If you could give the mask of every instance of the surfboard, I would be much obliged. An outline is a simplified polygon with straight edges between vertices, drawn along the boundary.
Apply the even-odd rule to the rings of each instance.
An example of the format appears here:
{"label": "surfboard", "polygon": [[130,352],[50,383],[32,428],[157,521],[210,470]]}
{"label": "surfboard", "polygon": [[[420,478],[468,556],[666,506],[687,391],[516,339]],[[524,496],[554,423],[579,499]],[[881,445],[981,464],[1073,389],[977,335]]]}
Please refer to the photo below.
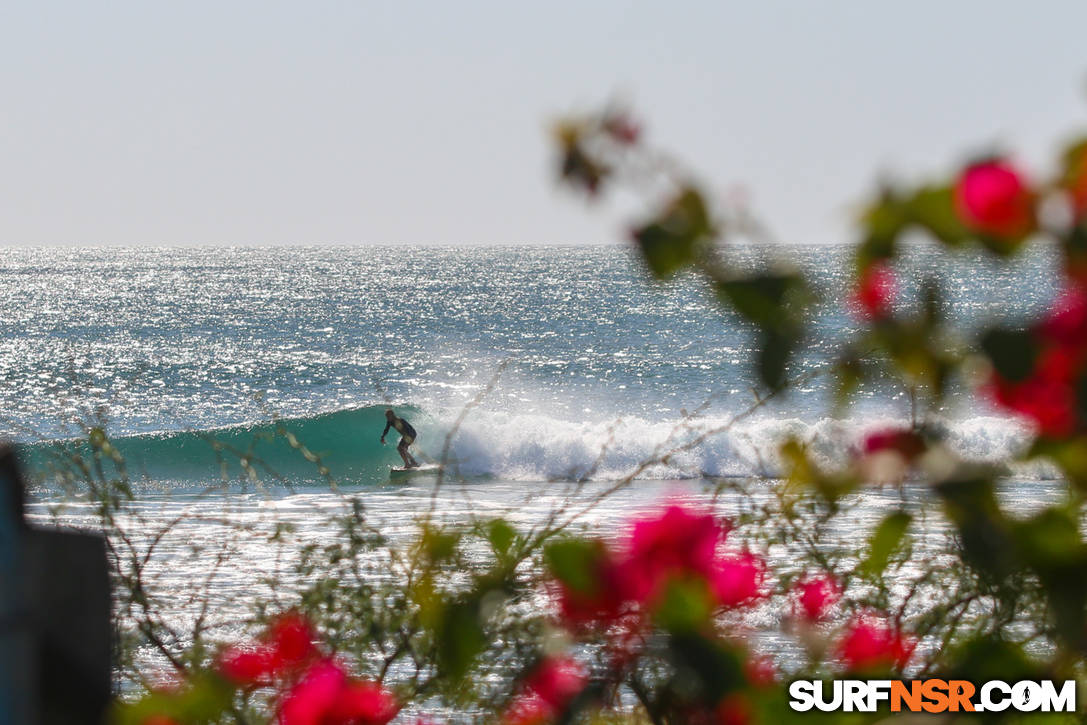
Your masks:
{"label": "surfboard", "polygon": [[442,468],[440,465],[432,464],[428,464],[414,468],[390,467],[389,476],[390,480],[405,480],[425,476],[436,476]]}

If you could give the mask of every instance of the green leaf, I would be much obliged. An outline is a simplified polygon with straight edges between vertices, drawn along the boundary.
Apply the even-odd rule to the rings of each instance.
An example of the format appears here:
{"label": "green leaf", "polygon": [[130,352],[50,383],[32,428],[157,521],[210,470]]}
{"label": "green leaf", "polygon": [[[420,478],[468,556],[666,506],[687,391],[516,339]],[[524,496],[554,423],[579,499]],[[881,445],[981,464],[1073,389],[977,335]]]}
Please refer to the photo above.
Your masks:
{"label": "green leaf", "polygon": [[1067,642],[1078,649],[1087,645],[1084,629],[1085,609],[1087,609],[1087,550],[1080,534],[1078,523],[1078,508],[1049,507],[1027,520],[1016,523],[1014,531],[1020,554],[1037,575],[1046,592],[1050,611],[1059,634]]}
{"label": "green leaf", "polygon": [[961,222],[954,207],[952,188],[948,186],[928,186],[920,188],[908,203],[908,213],[912,221],[926,230],[938,240],[949,246],[958,246],[971,239],[971,233]]}
{"label": "green leaf", "polygon": [[821,470],[808,456],[806,446],[794,438],[790,438],[781,445],[779,452],[785,468],[787,481],[791,488],[803,490],[809,488],[815,490],[832,508],[836,508],[838,499],[854,490],[858,484],[857,478],[850,472],[829,474]]}
{"label": "green leaf", "polygon": [[955,649],[951,657],[950,675],[955,678],[981,682],[992,680],[1017,681],[1031,679],[1044,679],[1039,667],[1029,659],[1020,646],[1006,641],[995,635],[984,635],[968,641]]}
{"label": "green leaf", "polygon": [[439,563],[451,559],[455,554],[460,541],[460,533],[428,528],[423,534],[422,545],[422,550],[429,563]]}
{"label": "green leaf", "polygon": [[[1087,164],[1087,137],[1081,137],[1074,140],[1066,146],[1061,155],[1062,167],[1062,173],[1067,181],[1072,181],[1076,180],[1076,176]],[[1068,175],[1072,175],[1071,179],[1067,178]]]}
{"label": "green leaf", "polygon": [[576,121],[567,120],[559,123],[554,130],[556,140],[561,151],[559,170],[561,178],[575,188],[579,188],[592,195],[598,194],[602,184],[610,177],[612,170],[606,162],[587,151],[583,138],[585,131],[584,125]]}
{"label": "green leaf", "polygon": [[1065,509],[1050,507],[1030,518],[1015,525],[1015,535],[1021,551],[1028,562],[1035,566],[1043,567],[1057,565],[1063,562],[1080,562],[1084,556],[1084,546],[1074,517]]}
{"label": "green leaf", "polygon": [[688,699],[697,699],[707,702],[717,702],[729,693],[742,689],[747,685],[746,658],[742,650],[694,632],[672,634],[670,638],[668,653],[677,673],[682,673],[683,681],[673,680],[672,687],[685,693]]}
{"label": "green leaf", "polygon": [[683,579],[673,578],[668,583],[660,600],[654,610],[654,617],[660,626],[667,630],[674,632],[694,631],[704,626],[711,616],[713,609],[713,601],[705,581],[696,579]]}
{"label": "green leaf", "polygon": [[787,273],[763,273],[735,279],[716,278],[715,283],[716,294],[721,301],[735,309],[737,313],[760,328],[759,349],[756,359],[756,370],[761,381],[771,389],[776,389],[784,383],[786,366],[791,355],[798,345],[802,336],[800,320],[802,312],[809,298],[804,280],[798,275]]}
{"label": "green leaf", "polygon": [[487,640],[482,628],[479,615],[479,601],[473,600],[452,603],[445,607],[438,633],[438,652],[439,666],[442,672],[455,680],[463,678],[471,668],[477,657],[487,645]]}
{"label": "green leaf", "polygon": [[769,388],[776,389],[785,383],[786,366],[791,355],[799,342],[799,337],[774,330],[767,330],[762,337],[757,355],[756,364],[760,380]]}
{"label": "green leaf", "polygon": [[863,572],[873,575],[878,575],[882,573],[894,552],[899,548],[912,520],[911,515],[903,511],[897,511],[886,516],[876,528],[869,541],[867,556],[860,567]]}
{"label": "green leaf", "polygon": [[935,489],[943,500],[947,516],[956,526],[964,551],[964,559],[988,578],[998,580],[1008,576],[1021,568],[1022,563],[1011,535],[1009,523],[1000,508],[995,495],[993,480],[995,471],[983,468],[965,467],[954,475],[936,485]]}
{"label": "green leaf", "polygon": [[553,576],[574,591],[589,594],[596,592],[599,585],[597,580],[598,562],[604,554],[601,542],[575,539],[565,539],[549,544],[544,553],[545,561]]}
{"label": "green leaf", "polygon": [[833,379],[834,405],[838,415],[843,416],[847,404],[865,379],[866,367],[861,357],[853,350],[847,350],[835,363],[833,369]]}
{"label": "green leaf", "polygon": [[803,280],[796,275],[786,274],[760,274],[749,277],[731,280],[722,280],[717,282],[718,296],[733,307],[740,315],[762,327],[775,326],[782,316],[782,308],[786,302],[788,293],[803,286]]}
{"label": "green leaf", "polygon": [[1005,328],[992,328],[983,333],[980,345],[1001,377],[1012,382],[1025,380],[1032,375],[1038,354],[1037,343],[1030,331]]}
{"label": "green leaf", "polygon": [[1037,438],[1028,453],[1028,458],[1046,457],[1053,461],[1069,479],[1075,485],[1081,490],[1087,490],[1087,437],[1082,436],[1066,440],[1057,440],[1046,438]]}
{"label": "green leaf", "polygon": [[868,205],[864,210],[860,219],[862,226],[870,237],[883,240],[893,240],[903,229],[908,221],[904,212],[903,203],[897,191],[891,186],[887,185],[881,188],[877,199]]}
{"label": "green leaf", "polygon": [[516,532],[512,526],[503,519],[499,518],[490,522],[488,526],[487,537],[495,554],[501,557],[506,555],[517,536]]}
{"label": "green leaf", "polygon": [[1087,268],[1087,216],[1060,237],[1059,242],[1065,258],[1065,269],[1082,269]]}
{"label": "green leaf", "polygon": [[863,239],[856,249],[856,262],[859,270],[866,269],[872,263],[886,260],[895,256],[898,236],[902,233],[908,221],[902,202],[891,188],[883,188],[879,198],[865,209],[860,220],[864,233]]}
{"label": "green leaf", "polygon": [[659,217],[633,232],[633,236],[652,274],[659,279],[666,279],[694,261],[700,245],[712,238],[714,231],[704,202],[700,193],[692,188],[686,188],[674,199]]}

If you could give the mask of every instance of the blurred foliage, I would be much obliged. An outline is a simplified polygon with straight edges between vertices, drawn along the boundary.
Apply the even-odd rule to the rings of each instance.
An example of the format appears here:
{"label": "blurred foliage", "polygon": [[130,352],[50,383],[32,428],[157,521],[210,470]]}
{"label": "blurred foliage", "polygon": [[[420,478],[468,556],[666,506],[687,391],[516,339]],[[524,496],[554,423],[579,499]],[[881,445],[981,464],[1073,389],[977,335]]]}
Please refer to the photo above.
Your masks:
{"label": "blurred foliage", "polygon": [[[1001,157],[976,158],[951,179],[878,189],[858,219],[851,306],[858,332],[839,350],[832,372],[840,412],[869,381],[897,380],[914,403],[910,421],[867,433],[844,463],[822,461],[807,440],[787,439],[778,451],[782,478],[709,482],[731,505],[727,525],[716,512],[671,503],[601,537],[574,528],[577,516],[562,508],[543,526],[524,531],[503,518],[475,518],[452,525],[433,512],[421,516],[412,542],[395,547],[369,522],[359,497],[331,523],[336,534],[300,549],[281,597],[254,613],[252,628],[272,631],[289,611],[309,622],[307,660],[270,680],[239,678],[234,643],[208,642],[200,629],[187,638],[165,626],[142,574],[142,552],[114,548],[122,638],[121,667],[133,670],[131,649],[150,642],[175,671],[176,685],[162,689],[134,672],[142,694],[116,710],[122,723],[291,721],[289,705],[313,696],[312,679],[322,673],[338,683],[309,722],[387,722],[401,706],[405,722],[419,709],[453,712],[457,720],[508,723],[643,723],[874,722],[890,713],[796,713],[788,708],[787,682],[794,679],[939,677],[971,680],[1082,679],[1087,657],[1087,560],[1083,492],[1087,486],[1087,141],[1077,140],[1062,153],[1053,178],[1035,184]],[[665,284],[681,274],[700,277],[727,315],[753,329],[752,371],[768,394],[789,389],[793,357],[809,337],[807,313],[817,295],[787,260],[769,260],[753,271],[730,262],[731,243],[769,238],[744,209],[715,208],[705,185],[645,143],[641,129],[625,112],[608,109],[556,126],[560,179],[595,200],[618,186],[646,194],[647,215],[629,234],[650,278]],[[899,298],[900,257],[906,238],[921,234],[952,251],[975,248],[1004,261],[1029,244],[1051,243],[1061,254],[1065,291],[1045,315],[1020,328],[993,325],[972,338],[953,328],[940,288],[930,279],[910,280],[915,299]],[[955,378],[975,384],[980,396],[1035,428],[1031,447],[1006,461],[983,465],[954,455],[940,417]],[[122,516],[133,495],[123,463],[100,426],[62,454],[57,478],[93,499],[112,541],[125,541]],[[1015,484],[1014,465],[1039,458],[1056,467],[1069,483],[1062,500],[1016,515],[1001,501],[1000,489]],[[876,519],[860,510],[857,491],[876,489],[888,500]],[[788,655],[772,662],[755,631],[788,643]],[[1020,721],[1032,717],[988,712],[984,719]],[[296,439],[290,443],[317,466],[321,463]]]}

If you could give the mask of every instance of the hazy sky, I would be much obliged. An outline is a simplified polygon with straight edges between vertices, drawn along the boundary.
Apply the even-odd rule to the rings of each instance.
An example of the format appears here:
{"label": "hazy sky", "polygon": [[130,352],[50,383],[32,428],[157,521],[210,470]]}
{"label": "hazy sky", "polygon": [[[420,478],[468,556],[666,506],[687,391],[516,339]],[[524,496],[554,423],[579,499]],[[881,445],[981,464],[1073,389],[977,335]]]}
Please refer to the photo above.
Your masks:
{"label": "hazy sky", "polygon": [[848,240],[851,204],[885,170],[910,174],[945,171],[965,154],[996,142],[1039,169],[1058,140],[1087,125],[1087,2],[916,1],[600,2],[412,2],[223,0],[205,1],[63,2],[7,0],[0,9],[0,243],[83,243],[602,242],[616,239],[625,224],[622,209],[590,206],[556,189],[546,129],[555,116],[621,96],[644,117],[648,140],[674,151],[723,193],[739,184],[779,237],[793,241],[820,242]]}

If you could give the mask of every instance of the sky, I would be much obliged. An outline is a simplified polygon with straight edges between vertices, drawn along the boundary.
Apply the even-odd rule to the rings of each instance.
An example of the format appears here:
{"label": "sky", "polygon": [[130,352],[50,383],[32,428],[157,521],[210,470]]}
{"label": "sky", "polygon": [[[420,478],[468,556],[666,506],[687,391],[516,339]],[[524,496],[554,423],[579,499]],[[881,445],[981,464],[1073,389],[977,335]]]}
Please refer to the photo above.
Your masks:
{"label": "sky", "polygon": [[920,178],[948,173],[972,153],[1007,150],[1034,174],[1042,174],[1062,141],[1087,128],[1087,3],[1077,0],[1026,3],[995,0],[668,2],[567,1],[415,2],[228,0],[64,2],[9,0],[0,5],[0,244],[408,244],[597,243],[617,241],[643,210],[628,199],[591,204],[558,187],[548,130],[555,118],[623,99],[643,122],[646,141],[680,158],[723,198],[740,191],[779,240],[804,243],[850,242],[855,206],[881,177]]}

